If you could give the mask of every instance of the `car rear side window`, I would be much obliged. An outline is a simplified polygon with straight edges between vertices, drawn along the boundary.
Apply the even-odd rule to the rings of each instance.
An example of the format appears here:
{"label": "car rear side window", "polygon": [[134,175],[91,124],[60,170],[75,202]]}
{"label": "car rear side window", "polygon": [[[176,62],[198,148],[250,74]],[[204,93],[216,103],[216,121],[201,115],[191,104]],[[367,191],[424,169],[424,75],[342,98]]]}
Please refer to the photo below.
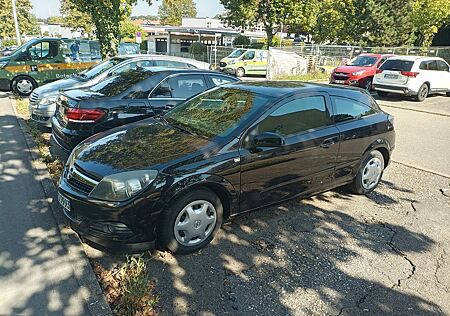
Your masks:
{"label": "car rear side window", "polygon": [[187,63],[175,61],[165,60],[154,60],[154,65],[160,67],[165,67],[182,68],[191,68]]}
{"label": "car rear side window", "polygon": [[444,61],[438,60],[437,61],[437,66],[439,71],[447,71],[447,72],[449,71],[449,67]]}
{"label": "car rear side window", "polygon": [[210,76],[212,81],[215,86],[217,86],[233,82],[237,81],[228,77],[222,76],[213,75],[211,76]]}
{"label": "car rear side window", "polygon": [[271,132],[276,133],[284,137],[318,129],[329,124],[330,120],[326,105],[325,98],[322,96],[312,96],[291,100],[281,106],[274,111],[266,118],[258,124],[258,133]]}
{"label": "car rear side window", "polygon": [[166,79],[155,89],[156,90],[152,93],[151,98],[171,98],[172,96],[170,87]]}
{"label": "car rear side window", "polygon": [[203,75],[177,75],[179,76],[172,77],[168,79],[168,82],[174,98],[179,98],[186,99],[190,97],[206,90],[207,86]]}
{"label": "car rear side window", "polygon": [[411,71],[414,61],[408,60],[393,59],[389,59],[381,65],[380,69],[383,70],[406,71]]}
{"label": "car rear side window", "polygon": [[419,66],[419,69],[424,70],[434,70],[434,71],[438,70],[438,65],[436,60],[430,60],[426,61],[422,61]]}
{"label": "car rear side window", "polygon": [[342,122],[350,120],[356,119],[376,113],[374,109],[367,105],[352,99],[332,96],[332,100],[334,101],[334,113],[333,118],[336,123]]}

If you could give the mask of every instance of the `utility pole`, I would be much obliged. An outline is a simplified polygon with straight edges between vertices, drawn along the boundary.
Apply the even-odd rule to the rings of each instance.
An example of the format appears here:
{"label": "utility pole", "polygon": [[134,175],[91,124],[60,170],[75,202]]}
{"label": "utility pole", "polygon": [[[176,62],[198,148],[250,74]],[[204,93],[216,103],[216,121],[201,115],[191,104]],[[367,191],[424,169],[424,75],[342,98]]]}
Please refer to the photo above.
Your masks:
{"label": "utility pole", "polygon": [[13,16],[15,27],[16,34],[17,44],[19,47],[21,44],[21,39],[20,35],[18,22],[17,17],[16,8],[16,4],[15,0],[11,0],[12,2]]}

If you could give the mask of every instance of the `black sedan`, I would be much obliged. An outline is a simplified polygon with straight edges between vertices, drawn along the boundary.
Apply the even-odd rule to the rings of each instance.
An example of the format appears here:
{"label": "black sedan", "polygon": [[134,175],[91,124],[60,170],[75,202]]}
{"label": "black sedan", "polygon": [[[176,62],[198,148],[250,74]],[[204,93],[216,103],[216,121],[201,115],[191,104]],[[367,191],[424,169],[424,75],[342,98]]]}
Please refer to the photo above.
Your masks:
{"label": "black sedan", "polygon": [[73,89],[61,93],[57,101],[57,107],[55,115],[52,120],[52,135],[53,145],[68,153],[81,141],[94,134],[115,127],[153,116],[161,114],[187,99],[210,88],[226,83],[238,81],[237,78],[212,71],[188,69],[152,68],[142,69],[144,68],[120,73],[89,88]]}
{"label": "black sedan", "polygon": [[90,138],[75,148],[66,165],[59,183],[59,200],[72,227],[90,241],[111,248],[125,247],[136,250],[158,246],[179,253],[192,252],[208,244],[212,239],[224,220],[240,213],[276,204],[293,198],[304,197],[348,184],[354,193],[367,194],[376,188],[389,161],[394,148],[395,136],[392,117],[382,111],[368,93],[359,89],[293,82],[246,83],[242,82],[212,89],[189,100],[162,116],[137,122]]}

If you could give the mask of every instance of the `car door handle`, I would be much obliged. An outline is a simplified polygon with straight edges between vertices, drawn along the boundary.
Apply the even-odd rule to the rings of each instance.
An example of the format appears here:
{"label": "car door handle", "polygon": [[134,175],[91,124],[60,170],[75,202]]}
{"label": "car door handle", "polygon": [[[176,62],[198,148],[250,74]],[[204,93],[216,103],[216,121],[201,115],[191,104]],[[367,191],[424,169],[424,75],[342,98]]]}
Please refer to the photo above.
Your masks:
{"label": "car door handle", "polygon": [[332,137],[332,138],[325,139],[321,144],[320,146],[321,148],[325,148],[325,149],[329,148],[336,143],[336,137]]}

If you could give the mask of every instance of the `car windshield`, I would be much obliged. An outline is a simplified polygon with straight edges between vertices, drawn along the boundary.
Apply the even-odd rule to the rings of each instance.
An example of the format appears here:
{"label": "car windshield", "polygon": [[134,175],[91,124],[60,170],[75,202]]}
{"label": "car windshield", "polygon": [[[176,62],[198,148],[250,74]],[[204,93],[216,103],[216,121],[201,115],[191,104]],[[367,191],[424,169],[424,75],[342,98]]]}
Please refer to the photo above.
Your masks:
{"label": "car windshield", "polygon": [[387,59],[380,68],[380,70],[385,70],[404,71],[409,71],[411,70],[414,63],[415,62],[410,60],[392,59]]}
{"label": "car windshield", "polygon": [[237,58],[241,56],[245,51],[246,53],[246,50],[244,49],[238,49],[236,50],[235,50],[229,55],[226,57],[233,58]]}
{"label": "car windshield", "polygon": [[376,57],[366,56],[358,56],[349,63],[348,65],[353,66],[357,66],[368,67],[372,66],[376,63],[378,59]]}
{"label": "car windshield", "polygon": [[78,75],[87,79],[90,79],[104,72],[123,61],[123,59],[117,58],[113,58],[98,64],[94,65],[91,67],[79,73]]}
{"label": "car windshield", "polygon": [[226,136],[240,126],[256,112],[269,102],[270,96],[262,96],[247,90],[228,87],[220,87],[206,92],[183,103],[167,113],[163,118],[170,124],[176,126],[205,138],[211,139],[217,136],[222,137]]}
{"label": "car windshield", "polygon": [[89,89],[90,90],[109,97],[118,95],[126,91],[131,87],[138,83],[143,81],[151,76],[153,72],[141,70],[130,70],[117,75],[100,82]]}

